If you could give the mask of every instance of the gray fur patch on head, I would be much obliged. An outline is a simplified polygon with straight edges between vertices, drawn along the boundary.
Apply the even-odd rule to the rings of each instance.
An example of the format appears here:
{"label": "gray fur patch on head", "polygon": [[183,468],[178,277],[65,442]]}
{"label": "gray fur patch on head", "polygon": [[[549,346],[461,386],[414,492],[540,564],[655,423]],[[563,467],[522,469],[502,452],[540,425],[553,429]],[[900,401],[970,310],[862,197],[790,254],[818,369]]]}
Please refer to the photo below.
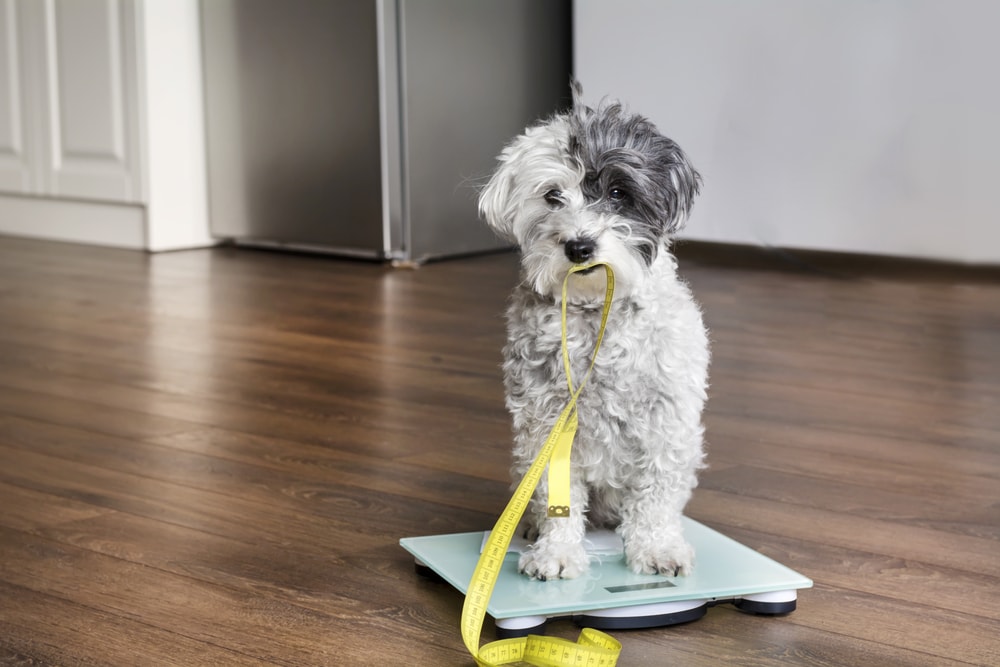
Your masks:
{"label": "gray fur patch on head", "polygon": [[701,178],[679,146],[672,140],[662,135],[648,119],[628,111],[618,102],[603,102],[595,109],[582,104],[580,85],[573,82],[574,107],[568,115],[570,138],[569,150],[572,157],[584,170],[583,193],[590,206],[641,223],[632,230],[647,261],[653,261],[662,239],[682,228],[696,196],[700,190]]}

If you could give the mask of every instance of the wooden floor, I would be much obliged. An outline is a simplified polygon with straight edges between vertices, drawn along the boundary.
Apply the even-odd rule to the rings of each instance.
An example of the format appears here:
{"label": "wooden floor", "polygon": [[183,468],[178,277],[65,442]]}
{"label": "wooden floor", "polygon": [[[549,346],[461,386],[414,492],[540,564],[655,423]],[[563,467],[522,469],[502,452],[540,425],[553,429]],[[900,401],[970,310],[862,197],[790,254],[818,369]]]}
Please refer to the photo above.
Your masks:
{"label": "wooden floor", "polygon": [[[499,370],[505,297],[516,276],[515,255],[497,255],[435,264],[413,271],[339,260],[234,249],[201,250],[157,255],[0,237],[0,663],[36,665],[470,665],[458,632],[461,597],[448,587],[418,579],[399,537],[487,529],[507,499],[508,431]],[[710,463],[687,513],[805,574],[816,582],[788,617],[763,618],[716,606],[699,622],[667,629],[613,633],[625,644],[620,665],[1000,665],[1000,282],[991,275],[917,267],[805,266],[782,257],[681,248],[682,270],[703,304],[715,346],[707,430]],[[575,638],[571,624],[557,621],[549,633]]]}

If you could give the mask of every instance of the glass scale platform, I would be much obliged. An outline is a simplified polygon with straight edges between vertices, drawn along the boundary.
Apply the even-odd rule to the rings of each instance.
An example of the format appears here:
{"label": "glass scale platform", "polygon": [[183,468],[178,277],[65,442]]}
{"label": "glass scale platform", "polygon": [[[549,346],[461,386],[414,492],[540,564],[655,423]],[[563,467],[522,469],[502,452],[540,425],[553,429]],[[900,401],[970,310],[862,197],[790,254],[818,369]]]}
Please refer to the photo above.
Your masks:
{"label": "glass scale platform", "polygon": [[[684,531],[697,556],[693,574],[683,577],[633,574],[625,564],[620,537],[609,531],[588,532],[587,551],[593,556],[590,570],[577,579],[541,581],[529,579],[517,571],[518,552],[526,545],[523,540],[512,541],[487,610],[495,621],[499,638],[542,633],[548,618],[570,617],[581,626],[607,630],[659,627],[696,620],[704,616],[710,606],[729,602],[743,611],[767,615],[788,614],[796,609],[797,590],[812,587],[812,580],[696,521],[684,517]],[[415,557],[417,571],[425,576],[438,577],[465,594],[487,533],[471,533],[405,538],[399,543]]]}

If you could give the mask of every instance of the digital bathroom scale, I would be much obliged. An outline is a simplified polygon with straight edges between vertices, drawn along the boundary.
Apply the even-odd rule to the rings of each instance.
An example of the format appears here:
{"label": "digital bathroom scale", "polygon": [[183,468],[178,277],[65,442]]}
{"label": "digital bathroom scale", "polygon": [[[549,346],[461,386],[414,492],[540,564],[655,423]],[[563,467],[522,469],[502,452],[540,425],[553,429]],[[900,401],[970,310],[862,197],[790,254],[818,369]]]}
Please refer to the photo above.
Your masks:
{"label": "digital bathroom scale", "polygon": [[[505,559],[487,611],[495,620],[499,639],[542,633],[548,618],[571,617],[578,625],[604,630],[651,628],[692,621],[704,616],[710,606],[729,602],[743,611],[767,615],[786,614],[796,610],[797,590],[812,587],[812,580],[698,522],[684,516],[683,529],[697,556],[693,574],[681,577],[633,574],[625,565],[621,539],[611,531],[588,533],[587,550],[593,557],[590,570],[577,579],[541,581],[530,579],[517,571],[518,552],[526,543],[515,538]],[[487,533],[471,533],[405,538],[399,543],[415,557],[418,574],[441,578],[465,595]]]}

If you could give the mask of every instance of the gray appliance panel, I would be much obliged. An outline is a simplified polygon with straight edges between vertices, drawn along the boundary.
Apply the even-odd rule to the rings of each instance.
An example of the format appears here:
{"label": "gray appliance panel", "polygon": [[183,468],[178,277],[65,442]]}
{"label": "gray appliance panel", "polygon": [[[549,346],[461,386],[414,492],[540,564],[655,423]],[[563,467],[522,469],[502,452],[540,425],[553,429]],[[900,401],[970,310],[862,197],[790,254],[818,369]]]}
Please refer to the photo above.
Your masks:
{"label": "gray appliance panel", "polygon": [[402,0],[400,4],[400,35],[404,148],[405,203],[409,256],[416,259],[497,248],[505,245],[479,220],[476,202],[478,188],[486,181],[503,146],[524,129],[525,125],[566,106],[571,54],[570,0],[505,0],[501,2],[458,0]]}
{"label": "gray appliance panel", "polygon": [[370,0],[208,0],[202,3],[206,85],[206,100],[211,228],[216,236],[300,246],[335,247],[379,256],[383,248],[378,53],[376,4]]}
{"label": "gray appliance panel", "polygon": [[489,250],[505,245],[478,218],[476,197],[503,146],[529,123],[566,105],[570,67],[570,0],[202,0],[211,232],[241,242],[378,257],[422,259]]}

